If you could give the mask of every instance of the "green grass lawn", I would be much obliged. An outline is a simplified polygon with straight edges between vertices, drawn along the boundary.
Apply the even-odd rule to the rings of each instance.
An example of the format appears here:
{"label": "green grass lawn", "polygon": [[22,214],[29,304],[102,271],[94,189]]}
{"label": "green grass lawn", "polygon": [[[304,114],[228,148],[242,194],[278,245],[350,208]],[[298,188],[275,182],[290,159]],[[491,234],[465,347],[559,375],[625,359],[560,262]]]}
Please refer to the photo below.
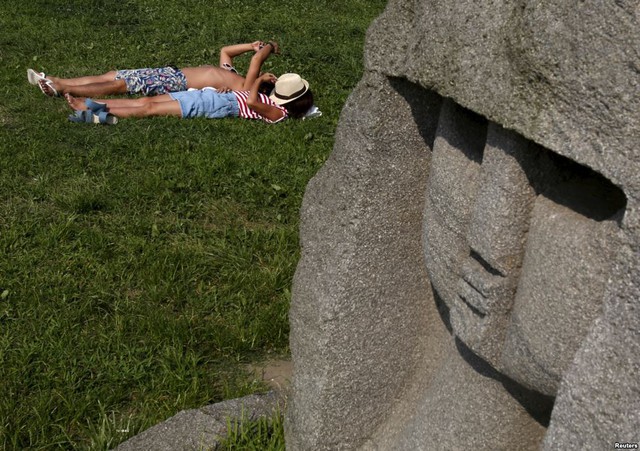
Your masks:
{"label": "green grass lawn", "polygon": [[[298,259],[298,213],[305,185],[330,153],[341,107],[362,74],[362,50],[366,27],[384,9],[384,0],[307,1],[139,0],[103,1],[4,0],[0,5],[0,449],[107,449],[182,410],[262,390],[241,369],[243,364],[288,353],[288,309],[292,276]],[[274,39],[282,45],[282,55],[269,58],[264,69],[276,73],[299,72],[310,82],[323,116],[318,119],[286,122],[273,127],[256,121],[163,118],[127,119],[112,127],[69,123],[66,102],[45,97],[25,80],[27,67],[57,76],[74,77],[120,68],[217,64],[218,49],[224,44]],[[236,60],[241,72],[247,69],[249,56]]]}

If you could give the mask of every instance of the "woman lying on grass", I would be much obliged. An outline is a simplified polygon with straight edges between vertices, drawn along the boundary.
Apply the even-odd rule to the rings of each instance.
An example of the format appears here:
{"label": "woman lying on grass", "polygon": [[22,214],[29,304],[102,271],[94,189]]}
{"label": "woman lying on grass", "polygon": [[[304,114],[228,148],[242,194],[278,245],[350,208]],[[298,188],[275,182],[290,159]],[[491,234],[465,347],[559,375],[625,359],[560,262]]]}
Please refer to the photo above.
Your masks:
{"label": "woman lying on grass", "polygon": [[[271,53],[280,53],[276,42],[265,43],[261,41],[251,43],[231,45],[223,47],[220,52],[219,67],[208,65],[178,69],[173,66],[127,70],[111,71],[101,75],[80,77],[68,79],[48,76],[30,69],[27,72],[28,82],[38,86],[46,96],[60,96],[68,93],[75,96],[103,96],[117,94],[141,94],[147,96],[161,95],[171,92],[184,91],[191,88],[198,89],[206,87],[227,87],[233,90],[248,90],[259,73],[262,65]],[[246,78],[240,75],[233,66],[233,58],[249,51],[254,51]]]}
{"label": "woman lying on grass", "polygon": [[[203,117],[212,118],[238,117],[248,119],[260,119],[270,123],[279,122],[288,117],[302,118],[313,108],[313,96],[308,83],[297,74],[285,74],[278,78],[268,72],[255,79],[249,91],[235,91],[228,88],[215,89],[209,88],[170,93],[153,97],[145,97],[134,99],[105,99],[98,102],[92,99],[76,98],[69,94],[64,95],[69,105],[76,111],[69,119],[74,122],[117,124],[118,118],[160,116],[175,116],[185,118]],[[274,84],[270,96],[260,92],[264,84]]]}

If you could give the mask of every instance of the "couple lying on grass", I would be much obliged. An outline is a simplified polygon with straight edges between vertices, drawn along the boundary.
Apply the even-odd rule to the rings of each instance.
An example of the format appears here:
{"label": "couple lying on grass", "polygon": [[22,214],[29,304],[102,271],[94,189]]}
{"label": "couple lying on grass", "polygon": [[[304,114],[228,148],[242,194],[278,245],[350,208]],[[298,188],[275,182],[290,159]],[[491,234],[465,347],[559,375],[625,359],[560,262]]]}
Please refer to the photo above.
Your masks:
{"label": "couple lying on grass", "polygon": [[[301,118],[313,112],[319,114],[313,103],[313,96],[308,83],[297,74],[285,74],[278,78],[269,73],[261,74],[260,69],[270,54],[279,52],[277,43],[256,41],[248,44],[240,44],[223,47],[220,53],[220,67],[204,66],[179,69],[174,67],[113,71],[101,75],[66,79],[46,76],[31,69],[27,71],[29,82],[38,86],[44,94],[54,97],[64,95],[68,103],[76,113],[68,118],[74,122],[114,124],[122,117],[175,116],[184,118],[203,117],[211,118],[238,117],[249,119],[260,119],[270,123],[276,123],[288,117]],[[233,66],[233,57],[250,51],[254,52],[246,78],[239,75]],[[89,97],[124,93],[147,96],[133,99],[105,99],[98,102]]]}

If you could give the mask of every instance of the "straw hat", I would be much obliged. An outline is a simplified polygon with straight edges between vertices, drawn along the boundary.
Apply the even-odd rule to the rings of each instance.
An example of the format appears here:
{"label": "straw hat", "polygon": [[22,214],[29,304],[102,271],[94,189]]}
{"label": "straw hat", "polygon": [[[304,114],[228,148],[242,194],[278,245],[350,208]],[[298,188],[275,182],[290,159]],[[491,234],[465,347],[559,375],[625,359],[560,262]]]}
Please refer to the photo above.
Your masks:
{"label": "straw hat", "polygon": [[300,77],[300,75],[293,73],[288,73],[280,76],[277,80],[274,88],[270,95],[271,100],[278,105],[282,105],[298,98],[305,94],[309,88],[309,83]]}

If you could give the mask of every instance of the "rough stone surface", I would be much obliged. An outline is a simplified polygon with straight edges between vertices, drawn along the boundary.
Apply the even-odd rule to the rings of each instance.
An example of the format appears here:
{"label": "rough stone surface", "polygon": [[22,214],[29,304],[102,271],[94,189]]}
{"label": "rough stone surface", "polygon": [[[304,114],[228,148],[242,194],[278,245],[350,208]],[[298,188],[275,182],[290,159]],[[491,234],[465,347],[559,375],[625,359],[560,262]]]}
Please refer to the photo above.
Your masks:
{"label": "rough stone surface", "polygon": [[190,451],[214,449],[226,435],[228,420],[235,421],[254,420],[263,416],[272,416],[277,409],[284,410],[284,400],[278,392],[273,391],[262,395],[253,395],[206,406],[201,408],[183,411],[165,421],[146,430],[119,445],[115,450],[120,451]]}
{"label": "rough stone surface", "polygon": [[640,150],[640,7],[636,1],[494,0],[485,1],[393,0],[369,30],[365,51],[366,73],[342,111],[333,154],[307,187],[303,204],[301,234],[302,256],[295,276],[290,317],[294,378],[286,422],[287,446],[290,450],[347,449],[613,449],[616,443],[640,443]]}
{"label": "rough stone surface", "polygon": [[[288,447],[306,449],[340,449],[360,443],[371,429],[384,422],[379,410],[391,408],[397,395],[422,365],[426,347],[423,331],[443,327],[428,306],[433,302],[425,271],[420,243],[425,178],[429,155],[424,136],[432,140],[439,99],[407,82],[392,83],[384,77],[374,76],[362,81],[345,108],[338,133],[343,149],[335,152],[307,191],[302,219],[303,257],[295,277],[294,296],[307,301],[293,303],[290,314],[294,346],[292,352],[294,371],[292,390],[310,395],[297,398],[288,408],[290,429],[300,431],[288,437]],[[412,106],[426,118],[435,118],[418,125],[412,119]],[[401,151],[399,147],[408,142],[413,144]],[[342,423],[344,417],[350,417],[354,422]]]}

